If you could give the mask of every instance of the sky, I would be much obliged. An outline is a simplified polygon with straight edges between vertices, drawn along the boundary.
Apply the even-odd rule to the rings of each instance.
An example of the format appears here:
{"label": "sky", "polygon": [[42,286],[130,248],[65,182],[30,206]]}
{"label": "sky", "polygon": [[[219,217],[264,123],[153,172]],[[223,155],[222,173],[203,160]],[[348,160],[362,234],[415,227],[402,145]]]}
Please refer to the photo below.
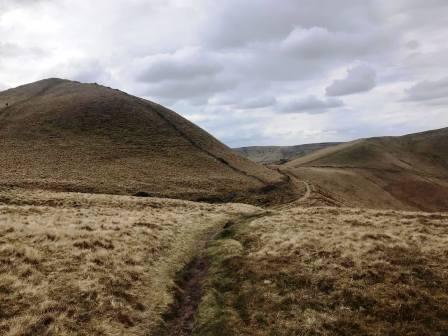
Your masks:
{"label": "sky", "polygon": [[128,0],[0,0],[0,90],[52,77],[104,84],[165,105],[203,128],[231,147],[258,145],[288,145],[332,141],[345,141],[369,136],[399,135],[448,126],[448,1],[441,0]]}

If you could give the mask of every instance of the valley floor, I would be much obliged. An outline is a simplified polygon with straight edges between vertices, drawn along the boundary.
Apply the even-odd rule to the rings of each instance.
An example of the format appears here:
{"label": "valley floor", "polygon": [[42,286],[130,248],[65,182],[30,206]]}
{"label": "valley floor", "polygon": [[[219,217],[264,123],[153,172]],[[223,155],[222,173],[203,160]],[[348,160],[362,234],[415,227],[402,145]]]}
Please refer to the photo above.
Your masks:
{"label": "valley floor", "polygon": [[[305,197],[298,202],[282,207],[266,209],[240,204],[217,205],[164,199],[0,189],[0,334],[9,336],[28,335],[153,335],[170,334],[203,336],[208,335],[445,335],[448,325],[448,213],[402,212],[335,207],[335,201],[321,194],[317,198],[314,186],[302,184]],[[319,199],[324,203],[334,206],[318,206]]]}

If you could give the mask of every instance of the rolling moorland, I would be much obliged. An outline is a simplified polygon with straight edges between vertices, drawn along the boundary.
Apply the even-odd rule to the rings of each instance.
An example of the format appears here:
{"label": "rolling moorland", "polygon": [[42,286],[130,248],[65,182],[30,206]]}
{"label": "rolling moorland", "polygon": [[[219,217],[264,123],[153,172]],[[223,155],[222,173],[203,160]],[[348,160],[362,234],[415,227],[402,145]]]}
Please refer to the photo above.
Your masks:
{"label": "rolling moorland", "polygon": [[335,197],[342,200],[346,205],[369,208],[434,211],[446,211],[448,207],[448,128],[397,137],[384,137],[365,139],[355,141],[317,151],[307,156],[286,163],[280,169],[327,190]]}
{"label": "rolling moorland", "polygon": [[9,336],[30,335],[194,335],[198,336],[225,335],[444,335],[448,329],[448,199],[448,130],[444,129],[406,136],[365,139],[321,149],[281,165],[262,166],[238,155],[207,133],[171,111],[154,103],[97,85],[51,79],[0,92],[0,153],[0,334]]}
{"label": "rolling moorland", "polygon": [[306,155],[318,150],[340,144],[337,141],[332,143],[326,143],[308,144],[292,146],[254,146],[235,148],[233,150],[243,156],[251,160],[261,164],[281,164]]}

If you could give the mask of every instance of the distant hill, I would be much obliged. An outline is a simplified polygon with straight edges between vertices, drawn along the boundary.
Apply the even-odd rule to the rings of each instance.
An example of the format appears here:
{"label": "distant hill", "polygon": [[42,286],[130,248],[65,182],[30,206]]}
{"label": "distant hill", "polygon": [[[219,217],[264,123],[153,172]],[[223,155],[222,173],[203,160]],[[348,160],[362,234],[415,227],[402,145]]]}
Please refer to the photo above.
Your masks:
{"label": "distant hill", "polygon": [[315,151],[340,144],[339,142],[333,142],[329,143],[321,143],[307,144],[292,146],[253,146],[237,148],[234,148],[234,151],[255,162],[263,164],[281,164],[286,162],[306,155]]}
{"label": "distant hill", "polygon": [[63,190],[102,193],[135,194],[170,197],[198,200],[245,200],[249,198],[254,202],[266,202],[266,193],[275,194],[278,186],[286,183],[280,174],[243,158],[203,130],[172,111],[158,104],[115,90],[95,84],[85,84],[59,79],[49,79],[0,92],[0,185],[34,187]]}
{"label": "distant hill", "polygon": [[383,137],[358,140],[323,149],[292,161],[281,167],[281,170],[290,172],[301,179],[307,180],[346,200],[348,205],[375,208],[390,208],[427,210],[431,211],[448,210],[448,128],[397,137]]}

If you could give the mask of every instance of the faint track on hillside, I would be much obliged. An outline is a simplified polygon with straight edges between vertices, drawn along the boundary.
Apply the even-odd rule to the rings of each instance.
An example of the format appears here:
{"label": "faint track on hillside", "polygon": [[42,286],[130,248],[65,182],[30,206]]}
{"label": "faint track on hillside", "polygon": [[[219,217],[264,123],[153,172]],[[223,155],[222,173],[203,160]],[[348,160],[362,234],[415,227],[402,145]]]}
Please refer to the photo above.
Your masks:
{"label": "faint track on hillside", "polygon": [[305,186],[306,190],[305,194],[295,202],[303,202],[307,200],[310,197],[311,193],[311,188],[309,183],[305,181],[301,181]]}
{"label": "faint track on hillside", "polygon": [[[181,129],[170,120],[162,113],[158,109],[160,106],[159,105],[141,98],[140,99],[141,103],[149,104],[153,107],[152,110],[163,120],[170,126],[182,137],[189,142],[192,146],[205,153],[217,161],[225,165],[232,170],[238,173],[254,179],[263,184],[263,185],[267,185],[268,183],[259,177],[251,174],[232,165],[226,160],[223,158],[218,156],[199,145],[197,142],[192,139]],[[157,105],[155,109],[153,105]]]}
{"label": "faint track on hillside", "polygon": [[302,186],[306,187],[305,188],[305,192],[298,198],[294,200],[287,203],[276,206],[275,209],[281,210],[292,205],[299,205],[306,202],[312,195],[316,190],[315,186],[308,182],[301,179],[294,174],[290,171],[283,170],[277,169],[278,172],[287,178],[296,190],[297,194],[302,193]]}
{"label": "faint track on hillside", "polygon": [[275,207],[275,209],[280,210],[286,209],[295,206],[320,206],[324,205],[337,206],[341,207],[346,205],[343,200],[338,197],[330,192],[327,191],[320,186],[304,180],[302,179],[293,172],[289,170],[277,170],[282,174],[289,177],[291,183],[295,186],[297,190],[301,190],[301,186],[305,186],[305,191],[302,196],[293,201]]}

